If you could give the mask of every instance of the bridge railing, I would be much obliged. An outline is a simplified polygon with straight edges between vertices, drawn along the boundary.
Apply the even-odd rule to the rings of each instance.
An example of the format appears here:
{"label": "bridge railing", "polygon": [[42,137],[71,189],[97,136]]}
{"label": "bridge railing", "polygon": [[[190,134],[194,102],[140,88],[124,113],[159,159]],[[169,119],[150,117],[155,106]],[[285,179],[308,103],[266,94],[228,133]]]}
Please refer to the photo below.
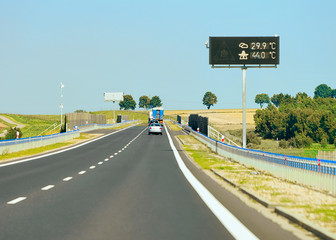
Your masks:
{"label": "bridge railing", "polygon": [[267,152],[239,147],[220,142],[198,132],[193,130],[187,126],[181,126],[214,151],[223,156],[229,158],[246,165],[254,167],[257,169],[269,172],[278,177],[317,188],[328,192],[334,195],[336,194],[336,161],[321,159],[308,158],[288,155]]}

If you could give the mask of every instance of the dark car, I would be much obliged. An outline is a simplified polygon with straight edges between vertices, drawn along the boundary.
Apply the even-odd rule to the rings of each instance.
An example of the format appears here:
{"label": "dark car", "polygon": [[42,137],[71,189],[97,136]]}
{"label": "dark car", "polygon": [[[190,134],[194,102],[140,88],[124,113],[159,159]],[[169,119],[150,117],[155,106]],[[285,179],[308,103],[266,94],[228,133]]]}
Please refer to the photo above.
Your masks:
{"label": "dark car", "polygon": [[158,120],[154,119],[152,120],[150,120],[148,125],[150,126],[152,123],[159,123],[160,125],[160,122]]}

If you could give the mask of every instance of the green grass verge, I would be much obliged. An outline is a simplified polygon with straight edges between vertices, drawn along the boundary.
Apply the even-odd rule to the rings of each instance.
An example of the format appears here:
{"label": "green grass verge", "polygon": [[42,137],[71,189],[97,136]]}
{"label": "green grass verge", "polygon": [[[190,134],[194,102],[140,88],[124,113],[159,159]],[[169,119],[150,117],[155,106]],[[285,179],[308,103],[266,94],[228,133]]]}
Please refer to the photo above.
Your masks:
{"label": "green grass verge", "polygon": [[267,152],[276,153],[287,155],[304,157],[311,158],[316,158],[317,155],[319,150],[328,151],[333,151],[335,150],[335,146],[331,144],[329,144],[324,148],[321,147],[321,144],[317,143],[313,143],[311,147],[309,148],[304,148],[300,149],[294,148],[290,148],[284,149],[279,147],[276,141],[272,140],[261,140],[261,145],[256,148],[257,149]]}
{"label": "green grass verge", "polygon": [[300,215],[305,216],[305,218],[315,223],[319,223],[327,225],[333,229],[335,228],[336,216],[336,206],[334,203],[330,204],[317,204],[314,202],[310,205],[310,200],[305,201],[305,200],[295,197],[291,189],[288,190],[281,187],[282,184],[277,185],[276,179],[271,176],[272,175],[262,173],[257,175],[252,175],[250,170],[257,171],[252,168],[247,168],[238,163],[229,161],[224,158],[218,158],[215,153],[214,153],[203,144],[193,137],[188,135],[181,135],[180,137],[184,143],[183,148],[203,169],[207,169],[211,168],[221,170],[221,174],[242,187],[255,192],[260,196],[264,197],[265,196],[275,203],[283,206],[295,212],[299,209]]}
{"label": "green grass verge", "polygon": [[[29,137],[37,136],[53,124],[55,123],[59,124],[60,122],[60,116],[56,115],[29,115],[9,114],[0,114],[4,116],[19,124],[22,124],[27,125],[21,129],[24,138]],[[16,125],[5,123],[11,127],[17,126]]]}
{"label": "green grass verge", "polygon": [[31,149],[17,152],[6,154],[0,155],[0,161],[6,160],[14,158],[26,157],[29,156],[42,153],[48,151],[53,150],[64,147],[69,146],[73,144],[78,140],[86,140],[94,137],[94,135],[87,134],[85,133],[81,133],[79,137],[72,140],[67,141],[67,142],[58,143],[42,147],[36,148]]}
{"label": "green grass verge", "polygon": [[[179,135],[179,137],[182,141],[186,143],[186,145],[184,145],[184,150],[188,152],[195,161],[204,169],[209,169],[215,164],[220,162],[221,160],[211,155],[211,153],[210,149],[209,149],[203,145],[199,145],[199,143],[196,139],[191,136],[187,135]],[[195,147],[194,143],[198,145]]]}
{"label": "green grass verge", "polygon": [[182,129],[180,127],[175,124],[174,124],[170,121],[169,120],[164,122],[168,125],[169,125],[170,129],[174,131],[179,131]]}

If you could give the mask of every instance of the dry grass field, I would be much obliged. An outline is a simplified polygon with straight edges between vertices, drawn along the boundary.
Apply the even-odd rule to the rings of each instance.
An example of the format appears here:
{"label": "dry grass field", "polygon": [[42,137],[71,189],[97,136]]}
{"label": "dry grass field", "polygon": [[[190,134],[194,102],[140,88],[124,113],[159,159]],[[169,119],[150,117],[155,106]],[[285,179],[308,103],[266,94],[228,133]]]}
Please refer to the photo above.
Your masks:
{"label": "dry grass field", "polygon": [[[176,120],[176,115],[180,115],[183,120],[187,121],[188,116],[191,114],[198,114],[204,117],[208,117],[210,125],[219,130],[224,131],[238,129],[242,129],[242,109],[212,109],[208,110],[165,110],[165,115],[173,116]],[[253,117],[257,109],[247,109],[246,115],[247,129],[254,129],[255,126]]]}

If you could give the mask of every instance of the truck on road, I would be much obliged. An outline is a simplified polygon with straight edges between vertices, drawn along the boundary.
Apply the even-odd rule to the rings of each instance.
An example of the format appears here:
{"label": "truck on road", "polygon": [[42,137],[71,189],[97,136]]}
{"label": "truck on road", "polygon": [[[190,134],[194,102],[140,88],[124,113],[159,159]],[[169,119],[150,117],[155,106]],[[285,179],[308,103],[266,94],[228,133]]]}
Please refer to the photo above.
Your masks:
{"label": "truck on road", "polygon": [[163,124],[164,109],[161,107],[156,107],[152,109],[149,113],[149,121],[154,120],[160,121],[158,122],[162,124]]}

